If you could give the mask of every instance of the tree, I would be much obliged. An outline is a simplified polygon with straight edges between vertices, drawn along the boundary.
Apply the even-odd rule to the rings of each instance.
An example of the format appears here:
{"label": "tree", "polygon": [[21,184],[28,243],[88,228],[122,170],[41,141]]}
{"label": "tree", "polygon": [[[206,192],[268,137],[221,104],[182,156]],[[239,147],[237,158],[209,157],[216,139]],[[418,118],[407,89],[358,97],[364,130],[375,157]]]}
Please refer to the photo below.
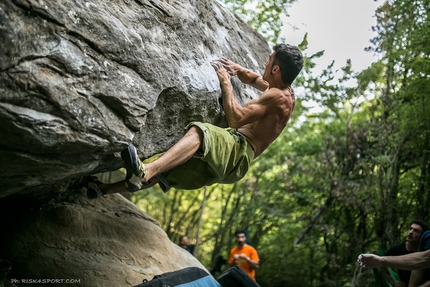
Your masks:
{"label": "tree", "polygon": [[287,10],[289,6],[297,0],[272,0],[268,1],[248,0],[221,0],[219,1],[231,9],[247,23],[257,31],[259,31],[269,42],[276,43],[283,24],[282,23],[281,15],[285,15],[288,16]]}
{"label": "tree", "polygon": [[372,125],[375,152],[380,156],[375,158],[375,162],[378,168],[381,202],[383,208],[379,215],[379,226],[376,231],[380,236],[382,246],[387,242],[393,243],[399,235],[390,231],[407,224],[403,218],[406,213],[418,218],[429,219],[427,207],[429,203],[429,145],[430,119],[428,95],[430,89],[428,82],[430,68],[429,51],[429,37],[426,32],[429,26],[429,0],[413,1],[396,1],[388,1],[378,9],[377,14],[378,24],[375,28],[379,35],[371,41],[374,45],[373,50],[383,54],[381,62],[384,66],[384,89],[373,108],[374,114]]}

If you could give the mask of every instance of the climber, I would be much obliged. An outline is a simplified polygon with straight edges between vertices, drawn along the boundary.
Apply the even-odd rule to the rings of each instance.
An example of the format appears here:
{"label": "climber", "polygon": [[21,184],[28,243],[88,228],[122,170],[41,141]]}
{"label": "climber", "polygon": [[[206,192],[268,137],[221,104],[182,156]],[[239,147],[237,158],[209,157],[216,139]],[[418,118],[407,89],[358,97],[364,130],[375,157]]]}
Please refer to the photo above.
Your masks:
{"label": "climber", "polygon": [[[211,62],[220,82],[223,107],[229,128],[221,128],[208,123],[192,122],[187,126],[185,135],[175,145],[154,161],[146,163],[141,162],[133,145],[129,145],[121,154],[126,170],[126,177],[124,181],[111,184],[94,184],[94,190],[88,193],[89,197],[94,198],[101,195],[129,191],[133,192],[142,189],[150,187],[157,183],[165,192],[171,187],[178,189],[195,189],[216,183],[233,183],[241,179],[246,173],[252,160],[260,155],[279,135],[286,125],[294,109],[295,99],[291,85],[303,66],[303,56],[297,47],[286,44],[278,44],[273,47],[273,52],[266,63],[263,77],[225,58],[221,58]],[[248,102],[243,107],[238,103],[234,96],[233,88],[230,80],[231,76],[236,76],[245,84],[250,85],[263,92],[261,96]]]}

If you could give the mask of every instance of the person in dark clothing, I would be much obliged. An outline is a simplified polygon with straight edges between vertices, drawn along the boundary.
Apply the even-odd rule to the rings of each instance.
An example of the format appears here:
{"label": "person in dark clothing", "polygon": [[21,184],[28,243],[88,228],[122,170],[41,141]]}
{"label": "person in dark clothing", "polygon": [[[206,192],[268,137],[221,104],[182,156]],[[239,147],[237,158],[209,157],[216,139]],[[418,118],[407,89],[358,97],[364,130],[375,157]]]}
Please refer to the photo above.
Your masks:
{"label": "person in dark clothing", "polygon": [[[407,233],[406,240],[404,243],[392,246],[383,256],[399,256],[411,253],[418,251],[421,235],[428,229],[427,224],[420,220],[413,220],[410,225]],[[390,274],[386,267],[380,267],[382,274],[392,286],[397,287],[407,287],[411,276],[411,270],[396,269],[400,279],[401,280],[396,282],[394,278]]]}
{"label": "person in dark clothing", "polygon": [[185,249],[189,252],[194,255],[194,251],[195,245],[193,244],[189,244],[189,240],[188,236],[185,235],[181,237],[180,242],[180,246]]}
{"label": "person in dark clothing", "polygon": [[210,272],[212,276],[216,277],[214,276],[221,274],[223,272],[221,268],[225,265],[226,265],[227,261],[228,260],[224,259],[221,255],[219,255],[216,260],[215,263]]}

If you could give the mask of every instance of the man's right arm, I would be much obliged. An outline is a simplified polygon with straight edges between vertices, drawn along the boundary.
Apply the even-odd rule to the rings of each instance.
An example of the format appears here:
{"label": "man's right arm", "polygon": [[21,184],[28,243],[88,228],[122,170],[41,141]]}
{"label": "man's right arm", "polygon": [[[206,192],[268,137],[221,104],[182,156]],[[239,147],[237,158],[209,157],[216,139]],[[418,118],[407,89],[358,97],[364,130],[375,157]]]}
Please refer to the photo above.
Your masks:
{"label": "man's right arm", "polygon": [[259,268],[259,261],[253,260],[249,257],[246,258],[248,259],[246,259],[248,263],[251,267],[251,268],[255,269]]}

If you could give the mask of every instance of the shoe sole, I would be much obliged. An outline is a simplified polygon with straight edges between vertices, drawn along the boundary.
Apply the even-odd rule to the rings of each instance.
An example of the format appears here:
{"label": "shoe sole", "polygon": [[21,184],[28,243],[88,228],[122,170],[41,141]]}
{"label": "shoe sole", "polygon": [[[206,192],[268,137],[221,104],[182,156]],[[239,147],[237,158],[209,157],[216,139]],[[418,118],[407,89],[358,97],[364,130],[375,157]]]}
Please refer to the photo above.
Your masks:
{"label": "shoe sole", "polygon": [[139,168],[139,162],[138,158],[137,151],[134,145],[130,144],[127,148],[121,152],[121,157],[124,162],[127,174],[125,181],[125,187],[128,191],[133,192],[141,189],[142,182],[139,176],[140,171]]}
{"label": "shoe sole", "polygon": [[124,162],[127,174],[125,179],[129,179],[134,175],[138,176],[139,172],[139,167],[137,151],[134,145],[130,144],[127,148],[121,152],[121,157]]}

